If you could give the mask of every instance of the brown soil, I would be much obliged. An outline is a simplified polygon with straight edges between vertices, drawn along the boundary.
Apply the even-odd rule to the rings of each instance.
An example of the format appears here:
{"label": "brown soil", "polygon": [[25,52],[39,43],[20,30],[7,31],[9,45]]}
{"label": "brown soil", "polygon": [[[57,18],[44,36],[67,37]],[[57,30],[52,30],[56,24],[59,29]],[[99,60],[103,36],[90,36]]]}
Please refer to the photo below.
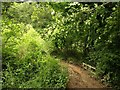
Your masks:
{"label": "brown soil", "polygon": [[67,86],[67,88],[104,88],[107,86],[104,86],[101,82],[90,76],[89,71],[84,70],[84,69],[79,66],[72,64],[66,63],[68,62],[61,61],[61,64],[67,66],[68,68],[69,76],[69,80]]}

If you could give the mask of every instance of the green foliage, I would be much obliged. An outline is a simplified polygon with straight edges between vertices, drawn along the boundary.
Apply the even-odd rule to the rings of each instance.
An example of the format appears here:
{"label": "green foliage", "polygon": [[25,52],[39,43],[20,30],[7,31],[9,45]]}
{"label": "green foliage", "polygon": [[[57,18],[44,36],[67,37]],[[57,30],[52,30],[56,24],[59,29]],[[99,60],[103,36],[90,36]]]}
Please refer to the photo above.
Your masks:
{"label": "green foliage", "polygon": [[66,2],[58,3],[60,2],[52,3],[30,3],[24,2],[26,3],[3,3],[3,9],[2,34],[3,38],[2,39],[3,53],[2,51],[3,59],[3,78],[4,82],[3,87],[13,87],[11,86],[21,87],[65,87],[67,79],[67,75],[66,71],[59,65],[57,60],[50,55],[59,55],[64,56],[65,60],[73,58],[73,57],[81,62],[83,61],[91,65],[96,67],[96,74],[101,77],[103,81],[110,83],[113,87],[120,88],[119,82],[120,80],[119,74],[120,62],[120,31],[119,27],[120,25],[119,20],[120,22],[120,2],[112,3],[113,2],[98,3],[94,3]]}
{"label": "green foliage", "polygon": [[[57,88],[63,87],[66,87],[66,82],[67,78],[66,75],[67,75],[65,70],[64,69],[61,73],[61,68],[59,67],[61,67],[58,63],[57,61],[53,60],[54,59],[48,56],[46,57],[48,58],[45,58],[46,61],[42,61],[41,64],[40,68],[40,72],[38,72],[38,73],[34,78],[36,79],[33,79],[23,84],[22,87],[26,88],[30,87],[28,88],[35,88],[46,87],[50,87],[48,88],[52,87]],[[50,60],[48,61],[46,60]]]}
{"label": "green foliage", "polygon": [[66,87],[67,77],[67,70],[60,65],[58,60],[50,56],[49,52],[50,53],[52,49],[52,47],[50,43],[43,40],[38,33],[34,30],[30,24],[26,25],[22,24],[24,23],[19,24],[15,24],[9,20],[9,24],[6,20],[3,19],[3,25],[2,29],[3,43],[2,42],[3,48],[1,49],[3,49],[2,53],[3,57],[2,56],[3,62],[2,64],[3,68],[2,78],[3,80],[3,88],[40,88],[47,87],[45,88],[55,87],[57,88]]}
{"label": "green foliage", "polygon": [[106,50],[107,51],[98,51],[94,53],[91,53],[90,55],[90,59],[88,59],[92,62],[96,62],[96,66],[97,70],[96,68],[96,73],[101,79],[102,77],[102,81],[110,83],[113,87],[119,88],[120,84],[119,85],[120,77],[119,75],[120,71],[119,72],[120,64],[120,60],[119,62],[120,58],[119,54],[117,54],[111,53]]}
{"label": "green foliage", "polygon": [[[120,14],[119,9],[120,11],[120,3],[85,3],[74,2],[70,3],[64,4],[64,7],[62,11],[60,10],[57,12],[56,13],[54,17],[56,21],[57,24],[55,30],[54,28],[54,32],[51,34],[50,35],[53,41],[55,48],[56,52],[58,49],[58,52],[62,52],[64,57],[65,56],[67,55],[70,57],[71,55],[69,51],[82,53],[83,54],[79,54],[75,53],[78,58],[78,60],[83,61],[80,59],[84,59],[84,62],[96,67],[97,69],[96,71],[97,75],[104,79],[105,82],[111,83],[112,86],[115,87],[119,88],[120,85],[118,84],[120,80],[119,77],[119,70],[120,60],[119,56],[120,50],[119,46],[120,44],[120,28],[119,30],[120,23],[119,25]],[[54,5],[53,3],[53,8],[57,9],[57,5]]]}
{"label": "green foliage", "polygon": [[[21,22],[25,24],[26,26],[26,24],[30,24],[35,28],[37,32],[42,33],[43,33],[43,28],[44,28],[51,24],[53,20],[52,17],[51,12],[53,12],[53,9],[49,7],[47,3],[38,2],[40,3],[35,2],[29,3],[31,2],[17,3],[15,2],[11,3],[7,3],[3,2],[2,7],[3,5],[3,11],[4,17],[2,17],[6,19],[6,17],[12,20],[12,22],[17,23],[21,23]],[[8,5],[8,9],[7,7]]]}
{"label": "green foliage", "polygon": [[25,60],[19,61],[14,62],[16,63],[15,66],[17,67],[11,67],[8,63],[7,67],[8,67],[4,72],[3,74],[4,78],[3,80],[5,80],[3,83],[3,88],[9,87],[10,88],[39,88],[44,87],[48,88],[53,87],[59,88],[62,87],[66,87],[66,83],[67,77],[66,77],[67,75],[65,70],[62,70],[62,72],[60,67],[61,67],[55,59],[50,57],[51,56],[45,56],[48,57],[41,60],[32,60],[34,59],[30,60],[29,58]]}

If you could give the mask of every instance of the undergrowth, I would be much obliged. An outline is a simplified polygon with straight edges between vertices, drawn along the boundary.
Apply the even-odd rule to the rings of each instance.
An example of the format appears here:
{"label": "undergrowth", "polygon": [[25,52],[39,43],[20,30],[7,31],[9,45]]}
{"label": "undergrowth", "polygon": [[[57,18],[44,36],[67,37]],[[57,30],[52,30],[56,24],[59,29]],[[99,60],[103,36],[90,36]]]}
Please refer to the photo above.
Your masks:
{"label": "undergrowth", "polygon": [[[2,43],[6,45],[5,46],[3,49],[3,71],[2,75],[3,83],[3,88],[52,88],[64,88],[66,87],[67,77],[67,69],[66,69],[59,64],[59,60],[54,58],[50,56],[50,48],[51,50],[50,44],[49,44],[40,38],[39,34],[30,26],[29,27],[30,29],[23,33],[23,35],[18,38],[20,39],[16,39],[11,33],[11,36],[9,37],[13,37],[15,38],[11,38],[10,42],[4,43]],[[15,39],[17,43],[16,43],[11,47],[10,45],[14,43],[15,41]],[[8,33],[4,31],[3,36],[5,39],[5,33]],[[17,32],[15,33],[21,33],[19,32],[21,31]],[[4,39],[3,40],[4,42]]]}

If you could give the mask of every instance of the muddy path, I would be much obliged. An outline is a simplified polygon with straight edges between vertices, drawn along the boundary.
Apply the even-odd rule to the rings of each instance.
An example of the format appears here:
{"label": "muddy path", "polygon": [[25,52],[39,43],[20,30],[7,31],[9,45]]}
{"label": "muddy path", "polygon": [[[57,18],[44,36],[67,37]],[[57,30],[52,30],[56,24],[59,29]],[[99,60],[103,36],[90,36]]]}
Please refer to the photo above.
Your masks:
{"label": "muddy path", "polygon": [[85,70],[79,66],[72,64],[66,63],[68,62],[61,61],[61,64],[66,66],[68,68],[69,76],[69,80],[67,86],[67,88],[106,88],[106,86],[101,83],[101,82],[90,76],[88,71]]}

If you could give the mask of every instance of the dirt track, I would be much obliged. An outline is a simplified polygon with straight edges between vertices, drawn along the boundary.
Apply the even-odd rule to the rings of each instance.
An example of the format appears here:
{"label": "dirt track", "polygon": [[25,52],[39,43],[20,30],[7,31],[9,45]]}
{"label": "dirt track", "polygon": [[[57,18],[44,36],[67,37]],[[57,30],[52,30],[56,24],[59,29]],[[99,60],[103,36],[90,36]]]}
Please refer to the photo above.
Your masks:
{"label": "dirt track", "polygon": [[78,66],[64,62],[62,60],[61,64],[67,66],[68,67],[69,75],[69,81],[67,85],[67,88],[105,88],[105,86],[94,78],[92,78],[89,74],[89,72]]}

